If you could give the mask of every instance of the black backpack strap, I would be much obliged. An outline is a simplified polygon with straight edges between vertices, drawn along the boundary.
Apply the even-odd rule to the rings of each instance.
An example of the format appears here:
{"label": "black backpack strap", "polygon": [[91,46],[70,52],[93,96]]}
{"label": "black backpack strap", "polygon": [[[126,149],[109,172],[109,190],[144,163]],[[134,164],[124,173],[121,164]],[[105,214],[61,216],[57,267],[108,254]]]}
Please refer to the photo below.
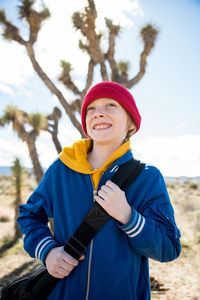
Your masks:
{"label": "black backpack strap", "polygon": [[[145,164],[140,162],[139,160],[132,159],[130,160],[121,166],[121,169],[117,172],[113,181],[115,183],[124,191],[126,191],[129,187],[137,178],[145,166]],[[124,175],[127,174],[126,176]]]}
{"label": "black backpack strap", "polygon": [[[105,224],[110,217],[110,215],[96,202],[94,202],[92,207],[89,211],[85,217],[83,221],[75,232],[67,241],[63,249],[69,254],[78,260],[81,256],[85,254],[88,245],[97,233]],[[112,179],[113,182],[118,185],[121,189],[125,191],[134,181],[139,175],[145,166],[146,165],[137,160],[131,159],[119,167]],[[41,300],[46,299],[55,286],[59,280],[51,275],[47,272],[39,282],[35,286],[32,290],[30,300]]]}

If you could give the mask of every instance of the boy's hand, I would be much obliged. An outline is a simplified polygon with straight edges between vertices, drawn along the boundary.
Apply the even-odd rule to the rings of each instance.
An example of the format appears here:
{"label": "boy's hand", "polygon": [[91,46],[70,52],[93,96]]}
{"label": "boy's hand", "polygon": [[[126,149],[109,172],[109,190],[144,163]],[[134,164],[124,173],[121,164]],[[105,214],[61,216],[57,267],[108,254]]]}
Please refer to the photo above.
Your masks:
{"label": "boy's hand", "polygon": [[[75,267],[78,265],[79,261],[74,258],[70,255],[64,251],[64,247],[56,247],[52,249],[51,249],[47,255],[45,261],[47,269],[50,275],[54,276],[54,277],[62,279],[63,278],[69,275],[74,268]],[[80,259],[81,260],[82,260],[86,257],[82,256]]]}
{"label": "boy's hand", "polygon": [[117,220],[124,224],[126,224],[129,220],[131,216],[132,212],[132,210],[130,206],[127,201],[124,191],[123,191],[114,183],[110,180],[108,180],[105,185],[104,184],[98,192],[98,195],[95,195],[94,198],[106,211],[108,214]]}

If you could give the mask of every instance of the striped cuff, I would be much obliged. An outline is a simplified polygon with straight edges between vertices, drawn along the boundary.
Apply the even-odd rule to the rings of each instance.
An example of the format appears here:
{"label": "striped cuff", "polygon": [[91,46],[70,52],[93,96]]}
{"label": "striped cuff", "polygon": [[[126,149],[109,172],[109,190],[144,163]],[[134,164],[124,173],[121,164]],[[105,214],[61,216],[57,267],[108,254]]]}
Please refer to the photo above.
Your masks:
{"label": "striped cuff", "polygon": [[137,236],[142,230],[145,224],[145,218],[140,214],[133,208],[132,209],[132,215],[130,219],[126,224],[122,225],[118,225],[128,236],[132,238]]}
{"label": "striped cuff", "polygon": [[40,240],[40,241],[37,246],[35,250],[35,257],[39,259],[44,263],[45,259],[47,254],[52,248],[57,247],[59,246],[53,238],[52,236],[48,236]]}

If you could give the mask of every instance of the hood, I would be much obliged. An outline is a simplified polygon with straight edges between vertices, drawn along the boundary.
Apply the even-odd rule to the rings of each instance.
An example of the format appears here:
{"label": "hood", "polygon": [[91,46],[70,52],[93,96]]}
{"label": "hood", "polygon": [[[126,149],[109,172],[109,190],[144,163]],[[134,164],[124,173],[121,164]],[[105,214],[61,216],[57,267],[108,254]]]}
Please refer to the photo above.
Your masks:
{"label": "hood", "polygon": [[95,190],[96,189],[102,173],[108,169],[113,163],[115,161],[131,149],[130,146],[130,141],[128,141],[120,146],[106,161],[99,169],[94,169],[94,171],[87,160],[87,154],[91,146],[92,140],[90,139],[82,139],[80,140],[75,142],[72,146],[73,147],[64,147],[63,150],[59,156],[59,159],[67,166],[73,170],[84,174],[91,174],[94,186]]}

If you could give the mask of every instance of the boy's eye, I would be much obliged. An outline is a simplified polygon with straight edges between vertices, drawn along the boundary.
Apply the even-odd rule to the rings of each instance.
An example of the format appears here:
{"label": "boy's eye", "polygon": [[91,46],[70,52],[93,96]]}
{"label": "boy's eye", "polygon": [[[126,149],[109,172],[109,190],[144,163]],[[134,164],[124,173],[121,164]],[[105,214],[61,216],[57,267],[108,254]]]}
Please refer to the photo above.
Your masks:
{"label": "boy's eye", "polygon": [[94,107],[90,106],[92,107],[87,107],[86,111],[88,111],[94,109]]}
{"label": "boy's eye", "polygon": [[117,105],[114,103],[108,103],[107,105],[110,107],[115,107]]}

